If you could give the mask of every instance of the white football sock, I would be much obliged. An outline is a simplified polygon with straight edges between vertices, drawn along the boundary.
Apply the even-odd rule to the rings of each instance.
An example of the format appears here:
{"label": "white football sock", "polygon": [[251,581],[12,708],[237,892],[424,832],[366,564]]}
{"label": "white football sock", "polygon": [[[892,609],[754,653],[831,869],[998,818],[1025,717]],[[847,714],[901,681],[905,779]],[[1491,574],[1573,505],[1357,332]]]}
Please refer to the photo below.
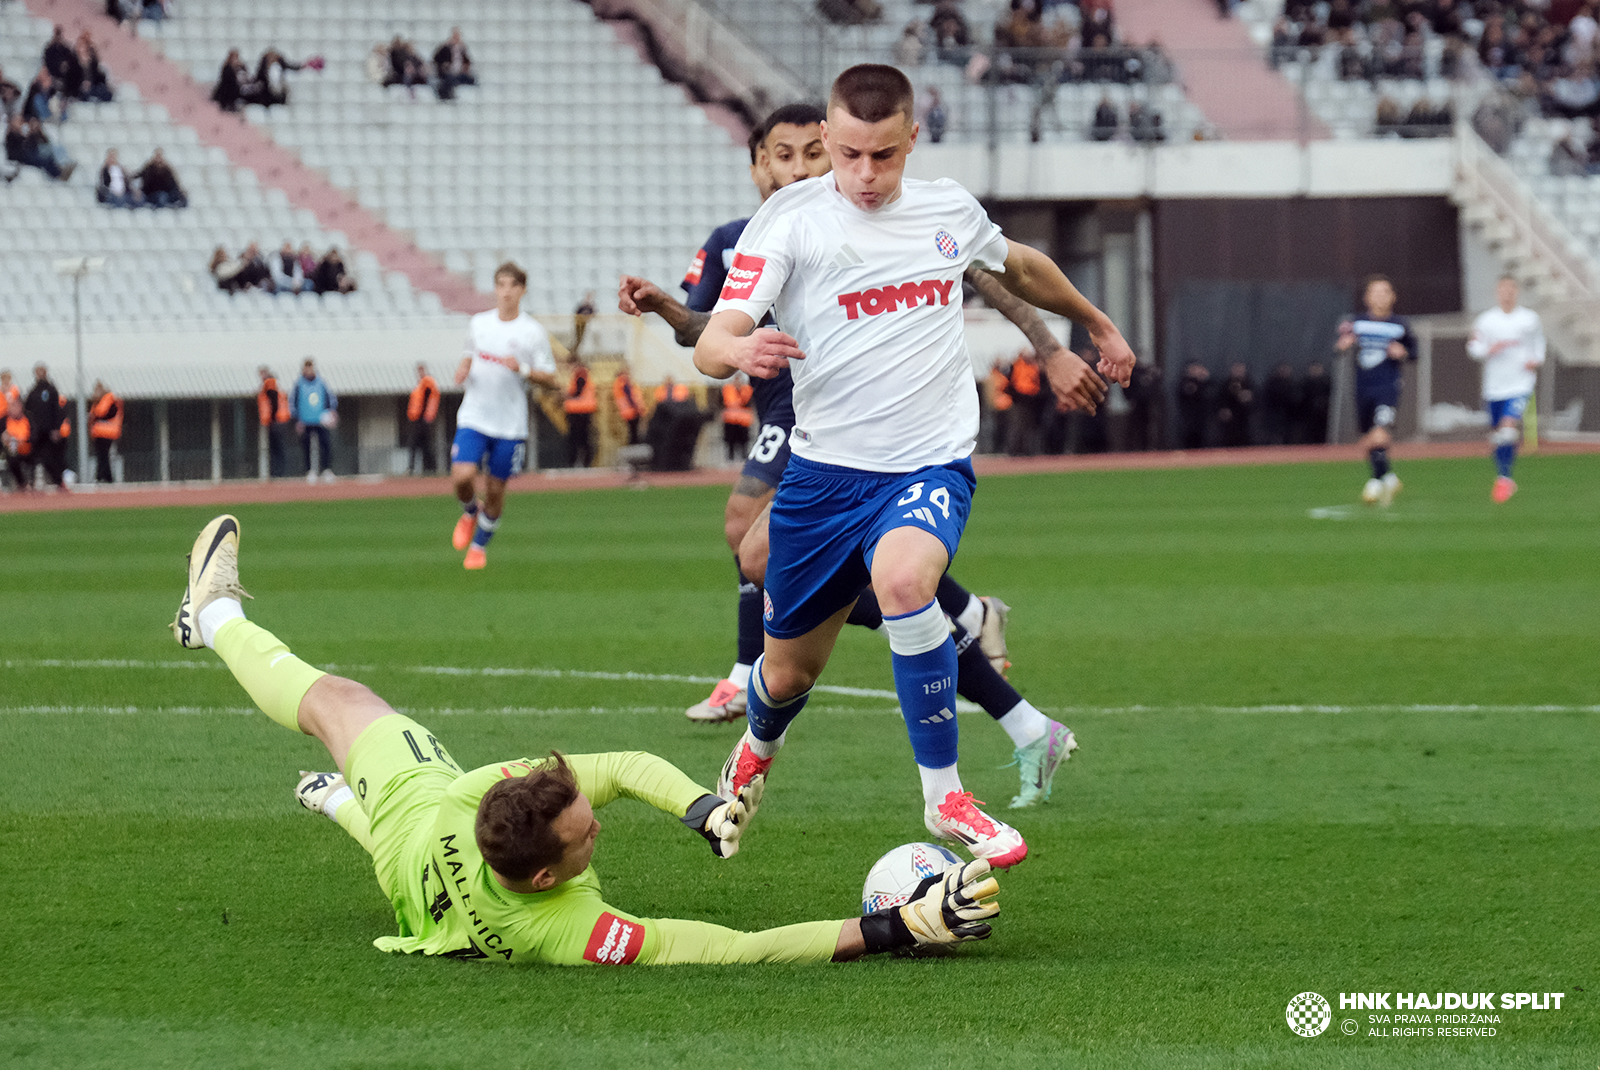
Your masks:
{"label": "white football sock", "polygon": [[202,641],[208,648],[212,646],[216,632],[226,622],[233,619],[246,619],[240,601],[228,598],[219,598],[214,600],[198,614],[198,622]]}
{"label": "white football sock", "polygon": [[756,738],[747,727],[744,737],[744,741],[758,758],[769,759],[775,756],[785,743],[786,731],[773,741],[763,741]]}
{"label": "white football sock", "polygon": [[971,595],[967,606],[955,619],[966,631],[975,636],[979,634],[982,625],[984,612],[984,605],[978,596]]}
{"label": "white football sock", "polygon": [[328,818],[337,822],[337,812],[341,805],[354,799],[354,794],[348,784],[331,794],[324,802],[322,806],[322,811]]}
{"label": "white football sock", "polygon": [[918,770],[921,778],[926,809],[935,813],[950,792],[959,793],[963,790],[956,764],[935,770],[918,765]]}
{"label": "white football sock", "polygon": [[1050,720],[1027,701],[1023,699],[1010,711],[997,720],[999,724],[1007,733],[1017,749],[1021,749],[1043,737],[1049,730]]}
{"label": "white football sock", "polygon": [[749,684],[753,666],[737,662],[730,671],[727,678],[740,689],[747,689]]}

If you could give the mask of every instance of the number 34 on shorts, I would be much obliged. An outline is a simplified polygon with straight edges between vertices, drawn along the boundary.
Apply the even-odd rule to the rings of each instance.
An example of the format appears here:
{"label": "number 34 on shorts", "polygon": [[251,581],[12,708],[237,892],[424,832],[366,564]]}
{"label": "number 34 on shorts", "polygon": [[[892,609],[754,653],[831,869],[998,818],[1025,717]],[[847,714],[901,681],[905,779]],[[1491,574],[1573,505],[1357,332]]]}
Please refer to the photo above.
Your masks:
{"label": "number 34 on shorts", "polygon": [[933,528],[938,529],[938,518],[940,514],[947,522],[950,518],[950,495],[946,487],[936,485],[929,492],[924,500],[923,492],[927,484],[925,480],[909,486],[904,495],[895,502],[897,507],[912,506],[902,514],[902,518],[920,520]]}

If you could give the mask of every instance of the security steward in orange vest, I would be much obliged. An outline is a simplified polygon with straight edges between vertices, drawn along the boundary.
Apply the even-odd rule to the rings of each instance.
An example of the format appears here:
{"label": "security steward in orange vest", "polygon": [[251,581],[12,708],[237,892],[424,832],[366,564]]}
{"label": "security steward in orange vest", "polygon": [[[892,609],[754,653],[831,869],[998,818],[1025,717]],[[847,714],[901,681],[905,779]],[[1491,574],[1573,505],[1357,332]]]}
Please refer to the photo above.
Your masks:
{"label": "security steward in orange vest", "polygon": [[89,413],[90,432],[95,454],[96,469],[95,482],[100,483],[112,483],[111,453],[113,444],[121,438],[124,408],[120,399],[106,388],[103,382],[96,380]]}
{"label": "security steward in orange vest", "polygon": [[613,398],[620,418],[627,428],[628,445],[636,445],[639,440],[639,425],[643,404],[637,389],[626,370],[622,370],[617,373],[612,385]]}
{"label": "security steward in orange vest", "polygon": [[595,387],[588,369],[580,362],[575,361],[565,394],[563,405],[568,420],[568,439],[571,467],[591,467],[593,462],[593,449],[590,436],[592,418],[598,407]]}
{"label": "security steward in orange vest", "polygon": [[269,454],[269,472],[272,477],[282,477],[285,473],[286,464],[284,444],[285,426],[290,420],[291,416],[287,397],[279,387],[270,370],[264,365],[258,369],[262,384],[257,400],[260,425],[266,429]]}
{"label": "security steward in orange vest", "polygon": [[754,417],[751,401],[754,390],[742,373],[721,388],[723,433],[727,460],[732,461],[741,460],[748,451],[750,430]]}
{"label": "security steward in orange vest", "polygon": [[434,471],[436,467],[433,445],[434,426],[441,400],[441,393],[436,381],[428,372],[425,364],[419,362],[416,367],[418,381],[408,399],[407,416],[409,423],[408,446],[408,473],[412,468],[420,452],[422,465],[416,472],[420,475]]}
{"label": "security steward in orange vest", "polygon": [[0,445],[4,451],[7,467],[16,490],[23,491],[31,490],[33,482],[34,462],[32,455],[32,428],[23,408],[21,396],[8,394],[3,429],[0,433]]}
{"label": "security steward in orange vest", "polygon": [[1014,456],[1030,456],[1037,452],[1037,435],[1045,400],[1040,366],[1034,358],[1031,350],[1023,350],[1017,357],[1010,370],[1008,391],[1014,403],[1010,432],[1009,453]]}

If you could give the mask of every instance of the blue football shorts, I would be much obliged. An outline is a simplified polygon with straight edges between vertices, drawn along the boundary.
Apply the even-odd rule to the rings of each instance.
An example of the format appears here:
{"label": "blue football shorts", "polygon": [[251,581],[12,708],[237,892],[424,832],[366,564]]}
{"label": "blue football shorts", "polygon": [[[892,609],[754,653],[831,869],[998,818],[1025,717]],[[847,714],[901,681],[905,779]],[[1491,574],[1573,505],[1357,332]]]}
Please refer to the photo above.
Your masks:
{"label": "blue football shorts", "polygon": [[777,423],[763,423],[750,446],[741,475],[753,478],[773,488],[779,486],[791,456],[789,442],[791,426]]}
{"label": "blue football shorts", "polygon": [[1488,410],[1491,429],[1497,428],[1502,420],[1509,418],[1520,422],[1523,418],[1529,399],[1528,394],[1516,397],[1505,399],[1487,401],[1486,405]]}
{"label": "blue football shorts", "polygon": [[1399,385],[1391,386],[1376,386],[1357,393],[1356,405],[1359,430],[1364,434],[1376,427],[1391,428],[1395,425],[1399,401]]}
{"label": "blue football shorts", "polygon": [[916,527],[938,537],[953,560],[970,510],[976,478],[969,458],[905,473],[880,473],[828,465],[792,457],[773,502],[769,527],[770,550],[765,582],[764,628],[774,638],[794,638],[808,633],[851,602],[870,584],[870,570],[877,543],[887,532],[900,527]]}
{"label": "blue football shorts", "polygon": [[488,475],[503,482],[523,467],[526,440],[493,438],[473,429],[460,427],[457,431],[451,447],[451,462],[472,464],[486,467]]}

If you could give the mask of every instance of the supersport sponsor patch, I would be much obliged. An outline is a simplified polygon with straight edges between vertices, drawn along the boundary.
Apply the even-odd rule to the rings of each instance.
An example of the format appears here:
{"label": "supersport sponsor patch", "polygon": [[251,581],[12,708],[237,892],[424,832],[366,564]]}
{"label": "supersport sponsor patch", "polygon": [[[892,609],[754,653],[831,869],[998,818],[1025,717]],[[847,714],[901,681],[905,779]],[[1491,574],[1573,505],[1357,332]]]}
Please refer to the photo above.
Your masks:
{"label": "supersport sponsor patch", "polygon": [[726,281],[720,296],[724,300],[749,298],[766,264],[766,258],[736,253],[728,270]]}
{"label": "supersport sponsor patch", "polygon": [[583,955],[584,959],[602,965],[619,965],[633,963],[642,949],[645,929],[641,923],[622,919],[608,912],[602,912],[593,930]]}
{"label": "supersport sponsor patch", "polygon": [[683,288],[690,288],[698,284],[701,280],[706,260],[706,250],[702,247],[697,252],[685,275],[683,282]]}

